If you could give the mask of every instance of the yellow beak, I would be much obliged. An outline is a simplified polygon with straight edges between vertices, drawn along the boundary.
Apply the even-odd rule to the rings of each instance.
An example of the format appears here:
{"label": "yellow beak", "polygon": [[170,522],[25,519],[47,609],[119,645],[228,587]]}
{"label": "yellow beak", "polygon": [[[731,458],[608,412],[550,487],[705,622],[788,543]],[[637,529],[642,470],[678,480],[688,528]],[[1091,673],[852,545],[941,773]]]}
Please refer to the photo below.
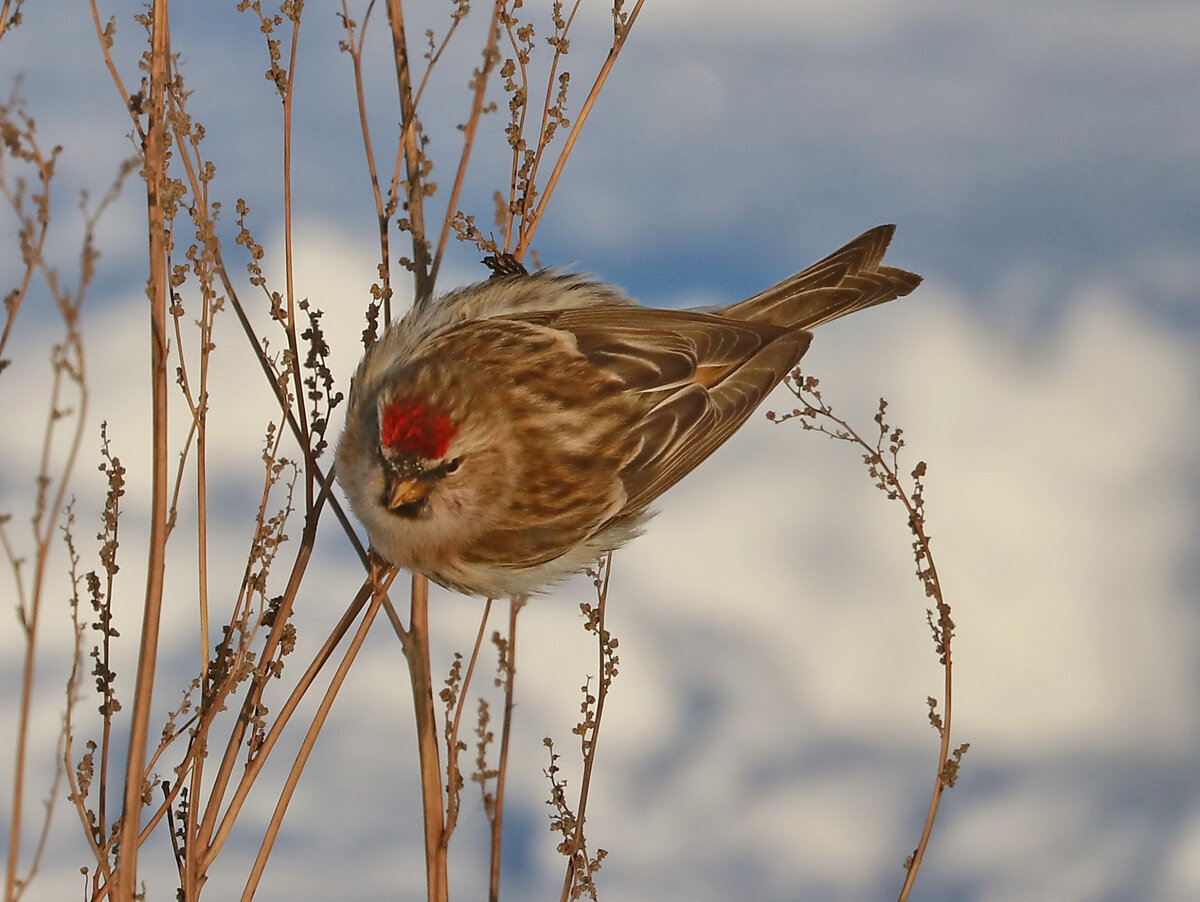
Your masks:
{"label": "yellow beak", "polygon": [[394,510],[403,506],[424,500],[429,493],[431,487],[428,482],[408,479],[396,478],[391,482],[388,500],[388,508]]}

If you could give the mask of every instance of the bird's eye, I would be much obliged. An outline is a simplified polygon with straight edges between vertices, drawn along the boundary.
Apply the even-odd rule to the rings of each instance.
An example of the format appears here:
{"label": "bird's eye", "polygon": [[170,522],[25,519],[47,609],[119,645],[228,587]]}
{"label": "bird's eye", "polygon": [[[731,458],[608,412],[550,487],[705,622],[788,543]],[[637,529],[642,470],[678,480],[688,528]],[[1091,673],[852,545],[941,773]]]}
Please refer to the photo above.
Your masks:
{"label": "bird's eye", "polygon": [[443,472],[446,474],[450,474],[456,472],[459,468],[461,464],[461,458],[455,458],[448,461],[442,465]]}

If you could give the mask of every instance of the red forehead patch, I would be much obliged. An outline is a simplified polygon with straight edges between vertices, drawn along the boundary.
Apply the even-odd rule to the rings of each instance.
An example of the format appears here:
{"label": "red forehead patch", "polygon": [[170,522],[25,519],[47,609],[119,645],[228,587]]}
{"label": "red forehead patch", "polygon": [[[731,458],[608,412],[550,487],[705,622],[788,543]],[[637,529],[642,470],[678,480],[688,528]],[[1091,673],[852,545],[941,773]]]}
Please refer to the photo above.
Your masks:
{"label": "red forehead patch", "polygon": [[393,450],[410,454],[422,459],[435,460],[442,458],[446,455],[449,443],[457,431],[450,418],[442,414],[433,414],[422,402],[404,401],[384,406],[380,432],[382,445]]}

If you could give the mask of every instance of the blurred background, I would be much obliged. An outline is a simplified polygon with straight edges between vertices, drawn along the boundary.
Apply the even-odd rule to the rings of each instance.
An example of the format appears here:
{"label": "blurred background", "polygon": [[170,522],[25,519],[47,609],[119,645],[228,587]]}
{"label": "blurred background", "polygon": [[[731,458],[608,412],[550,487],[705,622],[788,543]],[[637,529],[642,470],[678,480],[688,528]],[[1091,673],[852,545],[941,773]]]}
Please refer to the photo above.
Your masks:
{"label": "blurred background", "polygon": [[[832,2],[649,0],[575,151],[534,244],[540,263],[589,271],[657,307],[719,304],[754,294],[881,222],[899,224],[887,261],[926,276],[914,295],[820,329],[804,364],[836,411],[868,433],[881,395],[907,440],[908,465],[927,460],[927,529],[957,625],[954,738],[971,743],[957,786],[947,793],[914,898],[937,900],[1180,900],[1200,898],[1200,529],[1200,6],[1169,0],[984,4]],[[935,779],[937,735],[927,722],[926,696],[942,694],[902,508],[873,489],[855,449],[759,416],[663,501],[646,534],[615,557],[608,612],[622,662],[606,710],[589,810],[589,845],[610,851],[597,880],[605,899],[857,900],[895,897]],[[396,640],[380,622],[344,688],[293,803],[258,899],[422,898],[424,874],[407,672]],[[338,6],[308,3],[301,31],[293,179],[298,293],[321,310],[342,387],[354,369],[379,244]],[[149,412],[143,187],[133,179],[98,229],[99,273],[84,308],[92,404],[73,489],[87,568],[105,481],[96,470],[101,420],[128,470],[118,620],[127,654],[135,644],[143,592]],[[134,145],[86,10],[27,4],[23,24],[0,41],[0,96],[16,91],[46,147],[60,145],[49,252],[68,279],[77,268],[80,190],[98,198]],[[246,197],[268,275],[282,288],[279,106],[256,20],[223,5],[176,2],[171,32],[224,205],[226,251],[234,261],[234,198]],[[570,783],[580,685],[597,669],[577,608],[593,591],[581,577],[526,606],[519,630],[517,705],[505,838],[505,899],[556,898],[564,868],[549,829],[543,736],[553,736]],[[216,597],[240,581],[262,477],[258,450],[275,406],[230,312],[219,317],[210,455]],[[15,536],[27,520],[46,412],[49,346],[61,333],[52,308],[23,307],[0,382],[0,505]],[[458,132],[488,10],[479,5],[421,101],[441,207],[457,161]],[[330,520],[295,611],[303,648],[315,648],[362,582],[361,568]],[[46,754],[32,773],[25,808],[35,818],[49,780],[70,642],[65,602],[45,614],[36,737]],[[169,564],[174,578],[157,699],[165,717],[196,667],[191,551],[181,535]],[[27,899],[66,899],[89,857],[61,791],[50,843]],[[387,173],[398,114],[382,8],[368,31],[371,122]],[[509,172],[500,113],[487,122],[461,205],[485,226]],[[605,4],[585,1],[573,28],[570,115],[576,114],[612,33]],[[486,886],[485,822],[471,789],[452,860],[452,898],[479,898]],[[434,589],[435,668],[472,642],[481,603]],[[206,891],[227,899],[240,889],[274,798],[267,785]],[[143,45],[135,3],[102,8],[119,19],[115,56],[131,88]],[[1,672],[6,688],[20,685],[16,592],[6,578]],[[447,258],[441,288],[484,278],[476,250],[459,244]],[[170,896],[172,858],[165,844],[141,853],[154,899]],[[450,4],[409,4],[411,39],[448,27]],[[15,219],[3,211],[0,272],[18,272]],[[763,410],[796,406],[782,387]],[[14,688],[0,702],[6,724],[15,716]]]}

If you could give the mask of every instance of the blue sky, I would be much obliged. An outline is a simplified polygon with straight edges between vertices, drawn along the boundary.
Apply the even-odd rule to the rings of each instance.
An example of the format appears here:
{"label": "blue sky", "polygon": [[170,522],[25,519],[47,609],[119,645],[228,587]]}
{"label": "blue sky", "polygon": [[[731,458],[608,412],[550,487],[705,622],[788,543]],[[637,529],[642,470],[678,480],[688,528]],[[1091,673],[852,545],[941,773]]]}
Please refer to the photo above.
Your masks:
{"label": "blue sky", "polygon": [[[947,795],[917,892],[920,899],[1176,900],[1200,897],[1200,627],[1196,609],[1200,416],[1200,9],[1188,2],[935,3],[928,0],[728,4],[649,0],[535,242],[543,263],[588,269],[652,305],[713,304],[747,297],[882,221],[900,226],[888,260],[927,277],[912,297],[821,329],[805,362],[839,412],[866,427],[882,394],[915,459],[929,460],[927,516],[958,624],[956,734],[972,744],[958,786]],[[892,896],[923,817],[936,747],[923,699],[941,691],[900,510],[873,491],[853,450],[757,418],[663,502],[647,533],[616,558],[610,618],[622,650],[591,806],[591,842],[609,849],[600,888],[607,899],[860,899]],[[351,874],[357,899],[417,897],[422,880],[405,672],[395,642],[377,630],[350,678],[295,801],[259,899],[343,897]],[[296,148],[298,286],[326,315],[338,376],[351,373],[376,249],[349,74],[331,4],[306,8]],[[173,31],[231,221],[234,197],[248,197],[271,273],[279,274],[278,105],[262,76],[265,54],[253,22],[229,9],[177,1]],[[62,143],[53,245],[70,273],[77,190],[100,191],[127,148],[128,127],[85,16],[31,3],[23,26],[0,42],[0,79],[24,73],[22,91],[46,144]],[[589,586],[580,578],[523,612],[516,759],[510,790],[508,899],[555,897],[561,873],[546,824],[543,735],[566,751],[591,653],[575,613]],[[131,182],[101,235],[102,269],[87,307],[93,384],[91,420],[105,419],[133,475],[145,458],[144,235],[138,186]],[[232,565],[216,578],[228,590],[242,570],[261,432],[274,409],[228,318],[220,327],[212,457],[223,524],[213,545]],[[31,305],[0,392],[8,416],[0,508],[24,518],[43,414],[36,403],[54,320]],[[336,530],[326,529],[297,618],[310,644],[335,619],[362,579]],[[438,180],[448,185],[465,92],[451,68],[425,99]],[[85,858],[66,807],[58,811],[51,857],[26,898],[64,898]],[[140,604],[139,519],[148,490],[130,485],[123,632],[131,645]],[[478,605],[441,593],[433,617],[443,660],[472,639]],[[374,24],[372,122],[382,150],[395,119],[380,18]],[[453,888],[460,898],[479,894],[481,814],[466,814]],[[585,3],[574,46],[577,99],[590,79],[606,13]],[[180,606],[167,625],[171,659],[191,667],[186,549],[173,558]],[[39,737],[54,742],[62,640],[48,640]],[[483,153],[466,202],[484,219],[507,162]],[[209,892],[222,899],[240,888],[250,852],[231,846]],[[137,4],[118,5],[124,74],[134,74]],[[473,250],[453,249],[442,287],[482,277]],[[168,854],[146,852],[155,899],[171,895]],[[76,475],[83,510],[100,489],[88,458]],[[436,4],[429,22],[441,32],[449,4]],[[16,627],[0,631],[11,662]],[[783,389],[765,407],[792,407]],[[163,709],[178,695],[164,678]]]}

